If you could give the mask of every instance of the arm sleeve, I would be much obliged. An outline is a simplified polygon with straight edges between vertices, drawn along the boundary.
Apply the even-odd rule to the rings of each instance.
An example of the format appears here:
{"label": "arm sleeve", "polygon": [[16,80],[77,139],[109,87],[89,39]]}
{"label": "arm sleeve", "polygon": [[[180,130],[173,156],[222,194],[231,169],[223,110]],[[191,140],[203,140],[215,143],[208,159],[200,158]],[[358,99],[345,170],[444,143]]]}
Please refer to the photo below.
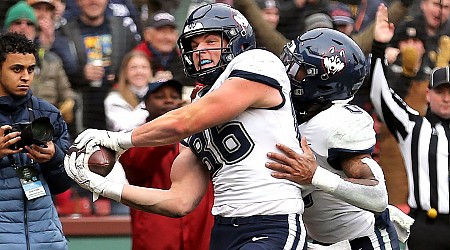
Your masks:
{"label": "arm sleeve", "polygon": [[409,133],[409,127],[411,126],[411,122],[419,117],[419,113],[407,105],[393,90],[389,88],[385,73],[384,56],[384,51],[386,44],[374,42],[372,53],[372,57],[370,77],[370,99],[377,114],[386,125],[398,142],[400,138],[404,139]]}
{"label": "arm sleeve", "polygon": [[321,167],[317,168],[312,180],[313,185],[334,196],[355,206],[374,212],[381,212],[386,209],[388,202],[388,196],[383,172],[380,166],[372,159],[365,158],[361,160],[369,166],[378,183],[377,185],[373,186],[363,185],[350,182],[343,179],[338,175]]}

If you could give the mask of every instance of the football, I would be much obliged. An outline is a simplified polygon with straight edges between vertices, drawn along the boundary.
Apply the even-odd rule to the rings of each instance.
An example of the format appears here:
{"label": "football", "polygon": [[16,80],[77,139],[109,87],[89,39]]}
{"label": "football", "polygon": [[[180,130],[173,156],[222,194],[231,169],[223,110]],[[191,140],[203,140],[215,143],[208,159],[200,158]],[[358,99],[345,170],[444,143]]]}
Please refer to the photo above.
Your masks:
{"label": "football", "polygon": [[99,148],[89,157],[88,162],[88,166],[90,170],[91,171],[104,177],[108,175],[110,173],[114,166],[115,162],[115,151],[106,147],[100,146],[96,146]]}

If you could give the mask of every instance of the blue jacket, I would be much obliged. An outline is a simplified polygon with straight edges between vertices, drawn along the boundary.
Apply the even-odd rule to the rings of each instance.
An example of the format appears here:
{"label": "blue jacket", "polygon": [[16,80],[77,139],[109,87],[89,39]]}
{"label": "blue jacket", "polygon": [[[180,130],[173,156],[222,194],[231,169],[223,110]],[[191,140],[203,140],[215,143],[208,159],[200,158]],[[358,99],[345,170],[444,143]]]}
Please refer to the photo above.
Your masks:
{"label": "blue jacket", "polygon": [[[51,196],[65,191],[69,188],[72,182],[65,172],[63,164],[64,156],[70,144],[68,135],[67,126],[63,120],[59,111],[54,106],[43,100],[32,96],[30,90],[27,96],[15,99],[9,96],[0,96],[0,125],[11,125],[18,122],[30,121],[31,114],[36,119],[44,116],[49,118],[54,128],[54,134],[53,141],[55,145],[56,152],[53,158],[48,162],[36,165],[39,178],[45,189],[47,195],[31,200],[27,199],[21,185],[20,180],[7,155],[0,159],[0,249],[18,250],[49,249],[67,249],[67,243],[62,231],[62,226]],[[12,155],[16,159],[21,158],[23,163],[30,163],[30,159],[23,153]],[[27,110],[30,105],[33,111]]]}

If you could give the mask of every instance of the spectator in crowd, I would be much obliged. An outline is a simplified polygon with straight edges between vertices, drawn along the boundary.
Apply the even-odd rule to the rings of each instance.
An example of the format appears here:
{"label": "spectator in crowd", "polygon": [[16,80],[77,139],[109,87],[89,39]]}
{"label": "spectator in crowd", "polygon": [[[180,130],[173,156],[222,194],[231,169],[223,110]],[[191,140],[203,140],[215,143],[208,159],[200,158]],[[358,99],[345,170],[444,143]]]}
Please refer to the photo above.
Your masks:
{"label": "spectator in crowd", "polygon": [[261,14],[264,20],[265,20],[269,23],[271,28],[276,29],[277,26],[279,22],[279,10],[280,6],[278,0],[256,0],[256,2],[261,10]]}
{"label": "spectator in crowd", "polygon": [[[278,0],[273,1],[257,0],[245,0],[243,1],[235,2],[234,7],[242,12],[251,23],[254,28],[258,47],[265,48],[277,54],[273,47],[274,39],[282,40],[278,42],[281,43],[285,41],[284,37],[280,38],[275,36],[264,36],[268,33],[270,34],[276,32],[276,26],[273,28],[271,28],[274,23],[275,18],[278,24],[279,20],[279,4]],[[271,19],[269,15],[264,14],[265,9],[271,9],[272,17]],[[273,6],[275,7],[266,8],[266,6]],[[277,19],[272,16],[278,15]],[[273,10],[277,8],[277,11]]]}
{"label": "spectator in crowd", "polygon": [[425,116],[420,116],[418,112],[409,107],[404,101],[389,88],[388,83],[389,79],[385,76],[384,50],[394,34],[394,26],[387,21],[388,19],[386,7],[382,6],[377,23],[381,27],[376,29],[372,60],[370,97],[377,113],[393,135],[397,141],[405,163],[408,180],[408,204],[411,209],[409,215],[415,219],[408,242],[408,249],[431,249],[442,250],[450,248],[450,225],[449,177],[450,127],[449,123],[450,117],[450,67],[437,68],[432,71],[429,83],[429,87],[425,92],[428,103],[428,109]]}
{"label": "spectator in crowd", "polygon": [[436,51],[438,46],[438,41],[441,35],[446,32],[443,28],[447,23],[450,12],[450,0],[420,0],[420,12],[411,16],[411,20],[408,19],[398,25],[391,42],[391,44],[386,50],[387,58],[390,63],[395,61],[400,52],[399,48],[395,46],[399,44],[399,40],[403,35],[404,30],[409,27],[424,28],[425,36],[422,38],[425,43],[425,55],[422,61],[422,68],[424,68],[428,78],[432,70],[435,66],[428,56],[430,51]]}
{"label": "spectator in crowd", "polygon": [[38,36],[39,44],[40,48],[46,49],[50,49],[54,41],[55,37],[55,6],[53,0],[27,0],[27,3],[33,8],[37,18],[39,30],[38,31]]}
{"label": "spectator in crowd", "polygon": [[306,17],[304,21],[305,27],[305,31],[308,31],[317,28],[333,28],[333,25],[331,17],[328,14],[324,13],[314,13],[316,14],[312,14]]}
{"label": "spectator in crowd", "polygon": [[[306,234],[302,221],[303,204],[302,195],[303,188],[292,182],[273,178],[264,166],[266,152],[275,150],[275,142],[285,143],[300,152],[290,98],[290,84],[282,63],[273,53],[255,48],[256,43],[251,26],[242,14],[225,4],[212,4],[202,6],[192,12],[186,21],[179,45],[187,74],[206,86],[198,92],[193,103],[169,112],[127,133],[88,129],[78,136],[73,147],[86,148],[86,154],[80,150],[67,156],[65,166],[71,177],[84,188],[90,191],[145,211],[172,217],[183,217],[196,207],[207,190],[211,176],[214,186],[214,205],[212,209],[215,220],[211,234],[210,249],[304,249],[306,245]],[[84,165],[85,157],[90,154],[93,146],[100,144],[119,152],[135,146],[155,147],[176,143],[180,141],[185,145],[174,161],[170,175],[172,184],[169,190],[144,188],[116,183],[91,172]]]}
{"label": "spectator in crowd", "polygon": [[[36,50],[34,44],[22,34],[14,33],[5,33],[0,36],[0,147],[0,185],[2,218],[0,222],[0,249],[45,249],[58,250],[67,249],[67,242],[62,230],[62,226],[52,200],[52,195],[58,194],[67,190],[72,182],[67,175],[63,166],[64,156],[70,144],[66,125],[57,109],[52,105],[44,100],[34,97],[30,90],[33,80],[36,61]],[[48,136],[28,138],[23,131],[31,121],[45,129]],[[18,2],[19,6],[29,6],[24,2]],[[27,25],[27,21],[23,20],[21,25]],[[5,25],[10,25],[9,18]],[[18,12],[9,12],[10,15]],[[19,127],[18,123],[24,124]]]}
{"label": "spectator in crowd", "polygon": [[[208,190],[199,205],[189,214],[181,218],[170,218],[163,216],[149,213],[139,210],[131,209],[132,236],[133,245],[132,249],[136,250],[167,249],[202,250],[209,250],[210,233],[213,223],[213,218],[210,212],[213,200],[213,191],[210,184]],[[179,143],[156,147],[142,147],[130,149],[120,156],[120,161],[125,171],[128,182],[132,185],[151,188],[169,189],[171,185],[170,174],[172,165],[174,160],[179,153]],[[170,111],[182,106],[182,84],[174,80],[162,80],[150,84],[147,93],[144,98],[146,111],[150,114],[147,119],[148,122]]]}
{"label": "spectator in crowd", "polygon": [[[357,34],[358,33],[365,30],[372,23],[375,18],[378,6],[382,3],[387,3],[383,0],[363,0],[359,1],[345,0],[341,0],[339,1],[346,2],[349,6],[355,13],[354,17],[355,21],[354,30]],[[413,0],[406,0],[410,2],[409,5],[412,5]]]}
{"label": "spectator in crowd", "polygon": [[[355,18],[355,25],[354,32],[351,36],[356,43],[360,46],[366,56],[368,61],[370,62],[370,54],[372,49],[373,37],[374,35],[375,21],[362,30],[362,20],[375,20],[377,5],[373,5],[373,3],[377,3],[381,1],[361,1],[358,10],[358,14]],[[395,25],[399,24],[406,16],[413,3],[413,0],[395,0],[390,3],[389,12],[389,20]],[[369,78],[366,78],[363,84],[355,94],[351,103],[361,107],[375,118],[377,118],[373,111],[372,105],[369,99],[369,95],[370,87]],[[372,155],[374,159],[379,160],[379,144],[377,143]],[[378,134],[379,130],[378,120],[375,119],[375,129]],[[369,12],[364,11],[364,9],[370,7],[371,8]],[[360,14],[365,12],[364,17]],[[361,24],[358,30],[357,25]]]}
{"label": "spectator in crowd", "polygon": [[109,16],[105,16],[105,10],[107,6],[108,0],[77,0],[80,10],[80,17],[70,21],[60,29],[63,36],[60,42],[54,44],[59,46],[53,48],[62,59],[73,88],[81,98],[79,108],[82,117],[76,116],[77,127],[77,131],[80,132],[88,127],[102,129],[106,128],[106,121],[104,107],[104,101],[112,86],[115,79],[124,55],[135,47],[137,43],[133,33],[129,28],[122,25],[123,21],[121,17]]}
{"label": "spectator in crowd", "polygon": [[[304,198],[305,204],[304,221],[309,236],[314,240],[310,245],[328,246],[332,249],[400,249],[396,231],[387,211],[388,198],[383,171],[376,161],[372,159],[371,154],[376,141],[372,118],[358,106],[350,105],[349,102],[362,83],[368,72],[368,65],[361,50],[351,38],[341,32],[331,29],[324,28],[308,31],[286,45],[281,57],[291,82],[291,97],[299,127],[299,132],[303,138],[301,143],[305,154],[298,154],[287,146],[276,145],[282,153],[271,152],[268,156],[276,161],[266,163],[268,168],[274,170],[273,177],[291,180],[301,185],[312,184],[315,188],[313,192]],[[347,243],[347,248],[343,247],[343,242]],[[315,164],[308,163],[317,159]]]}
{"label": "spectator in crowd", "polygon": [[[32,7],[25,2],[19,2],[10,8],[6,18],[5,29],[10,32],[15,32],[23,34],[30,40],[35,42],[38,51],[36,61],[33,84],[31,88],[34,96],[44,99],[60,109],[64,119],[68,124],[72,123],[74,114],[74,94],[67,76],[63,68],[61,60],[56,54],[43,47],[39,47],[40,43],[39,34],[43,29],[38,29],[40,18],[51,18],[52,14],[49,6],[45,6],[51,4],[51,0],[47,1],[41,0],[35,0],[33,6],[38,5],[40,9],[38,18],[37,19]],[[51,12],[46,14],[46,11]]]}
{"label": "spectator in crowd", "polygon": [[[133,0],[133,2],[137,5],[142,5],[142,2],[146,2],[148,9],[148,13],[151,14],[161,10],[171,13],[175,12],[180,5],[181,0]],[[192,0],[191,3],[205,2],[207,1],[197,0]],[[212,3],[215,1],[213,0],[206,0],[210,3]]]}
{"label": "spectator in crowd", "polygon": [[334,28],[335,29],[342,32],[350,37],[353,33],[354,29],[354,20],[351,11],[347,5],[340,2],[335,2],[337,3],[332,3],[329,5],[328,14],[331,16]]}
{"label": "spectator in crowd", "polygon": [[9,9],[7,9],[5,16],[3,30],[7,31],[7,30],[15,20],[15,23],[19,25],[22,24],[26,26],[30,27],[30,35],[33,31],[35,35],[37,32],[36,27],[37,29],[38,23],[38,22],[33,10],[26,2],[27,1],[17,1],[15,4],[11,5]]}
{"label": "spectator in crowd", "polygon": [[[290,42],[289,38],[276,30],[267,29],[268,23],[259,15],[260,11],[254,0],[241,0],[237,1],[234,1],[234,6],[246,16],[253,27],[258,38],[258,44],[264,44],[267,49],[277,55],[280,55],[285,44]],[[401,21],[403,17],[407,14],[407,8],[412,4],[412,0],[397,0],[392,2],[390,12],[391,21],[395,24]],[[373,24],[365,31],[351,36],[354,41],[358,44],[366,55],[370,53],[373,40]],[[292,39],[303,33],[299,31]],[[293,18],[290,22],[297,24]],[[302,29],[304,29],[304,24],[302,21]]]}
{"label": "spectator in crowd", "polygon": [[[327,7],[329,3],[329,0],[290,0],[286,1],[280,1],[280,19],[277,28],[278,31],[285,36],[288,41],[295,39],[299,35],[306,31],[305,24],[305,18],[312,15],[316,13],[327,13]],[[240,1],[234,1],[234,4],[238,3]],[[284,46],[285,42],[282,46]]]}
{"label": "spectator in crowd", "polygon": [[[62,62],[57,54],[49,50],[55,39],[55,34],[56,2],[60,2],[62,0],[28,0],[29,5],[34,9],[38,21],[39,29],[39,34],[38,39],[35,43],[39,46],[38,51],[38,63],[42,61],[42,65],[38,74],[35,74],[34,84],[32,86],[32,90],[35,95],[48,101],[57,107],[61,112],[66,123],[69,124],[69,132],[70,130],[73,136],[75,132],[73,127],[71,126],[74,120],[75,104],[75,95],[62,64]],[[43,64],[48,62],[49,66]]]}
{"label": "spectator in crowd", "polygon": [[[122,18],[122,23],[121,25],[130,29],[136,37],[136,39],[140,40],[141,30],[141,26],[140,17],[138,12],[135,6],[131,0],[107,0],[107,7],[105,10],[105,17],[114,16]],[[66,7],[62,17],[68,20],[76,19],[80,16],[81,12],[79,5],[77,3],[78,0],[65,0],[65,5]]]}
{"label": "spectator in crowd", "polygon": [[111,91],[105,99],[105,110],[107,121],[107,129],[113,131],[130,131],[140,125],[144,124],[148,116],[148,113],[145,108],[144,100],[144,96],[147,92],[149,82],[152,81],[153,76],[150,62],[147,56],[143,53],[139,51],[131,51],[126,54],[123,59],[119,75],[119,79],[117,84],[117,88]]}
{"label": "spectator in crowd", "polygon": [[403,100],[407,95],[413,81],[423,81],[429,79],[429,66],[424,65],[422,62],[425,55],[425,44],[426,34],[424,28],[412,22],[407,22],[399,27],[396,32],[397,36],[394,47],[398,49],[398,56],[396,56],[396,60],[392,62],[388,59],[389,63],[385,73],[388,79],[390,79],[388,84]]}
{"label": "spectator in crowd", "polygon": [[[194,83],[193,79],[187,78],[183,70],[182,62],[180,58],[180,54],[177,46],[178,32],[176,28],[175,17],[168,12],[158,11],[147,20],[144,30],[144,39],[141,43],[137,45],[135,49],[144,52],[150,59],[153,72],[156,78],[168,78],[172,78],[186,85],[192,86]],[[161,74],[167,76],[165,77],[161,77]]]}
{"label": "spectator in crowd", "polygon": [[53,0],[53,4],[55,5],[55,29],[59,29],[59,28],[67,23],[67,19],[62,15],[65,13],[66,5],[66,0]]}

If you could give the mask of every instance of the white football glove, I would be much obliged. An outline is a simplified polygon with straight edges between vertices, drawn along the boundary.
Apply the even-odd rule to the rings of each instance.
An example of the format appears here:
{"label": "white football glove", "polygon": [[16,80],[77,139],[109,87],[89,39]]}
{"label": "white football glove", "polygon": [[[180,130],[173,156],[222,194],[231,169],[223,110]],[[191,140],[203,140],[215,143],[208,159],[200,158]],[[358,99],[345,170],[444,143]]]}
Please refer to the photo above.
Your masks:
{"label": "white football glove", "polygon": [[103,130],[91,129],[87,129],[77,136],[74,142],[74,146],[78,148],[78,149],[85,148],[86,152],[92,152],[96,145],[101,145],[110,148],[118,153],[118,155],[122,154],[125,151],[133,146],[131,139],[132,132],[114,132]]}
{"label": "white football glove", "polygon": [[[105,178],[109,181],[117,183],[129,184],[128,180],[127,180],[125,172],[122,165],[119,161],[116,161],[112,170],[111,171]],[[99,194],[98,194],[94,192],[93,193],[92,199],[94,203],[99,198]]]}
{"label": "white football glove", "polygon": [[[92,192],[117,201],[120,202],[123,188],[123,184],[113,182],[101,176],[90,171],[85,160],[89,158],[89,154],[85,152],[85,149],[79,150],[80,149],[75,150],[71,149],[65,157],[64,162],[64,166],[67,174],[71,178],[79,185],[83,188],[88,190]],[[94,152],[92,150],[91,154]]]}

